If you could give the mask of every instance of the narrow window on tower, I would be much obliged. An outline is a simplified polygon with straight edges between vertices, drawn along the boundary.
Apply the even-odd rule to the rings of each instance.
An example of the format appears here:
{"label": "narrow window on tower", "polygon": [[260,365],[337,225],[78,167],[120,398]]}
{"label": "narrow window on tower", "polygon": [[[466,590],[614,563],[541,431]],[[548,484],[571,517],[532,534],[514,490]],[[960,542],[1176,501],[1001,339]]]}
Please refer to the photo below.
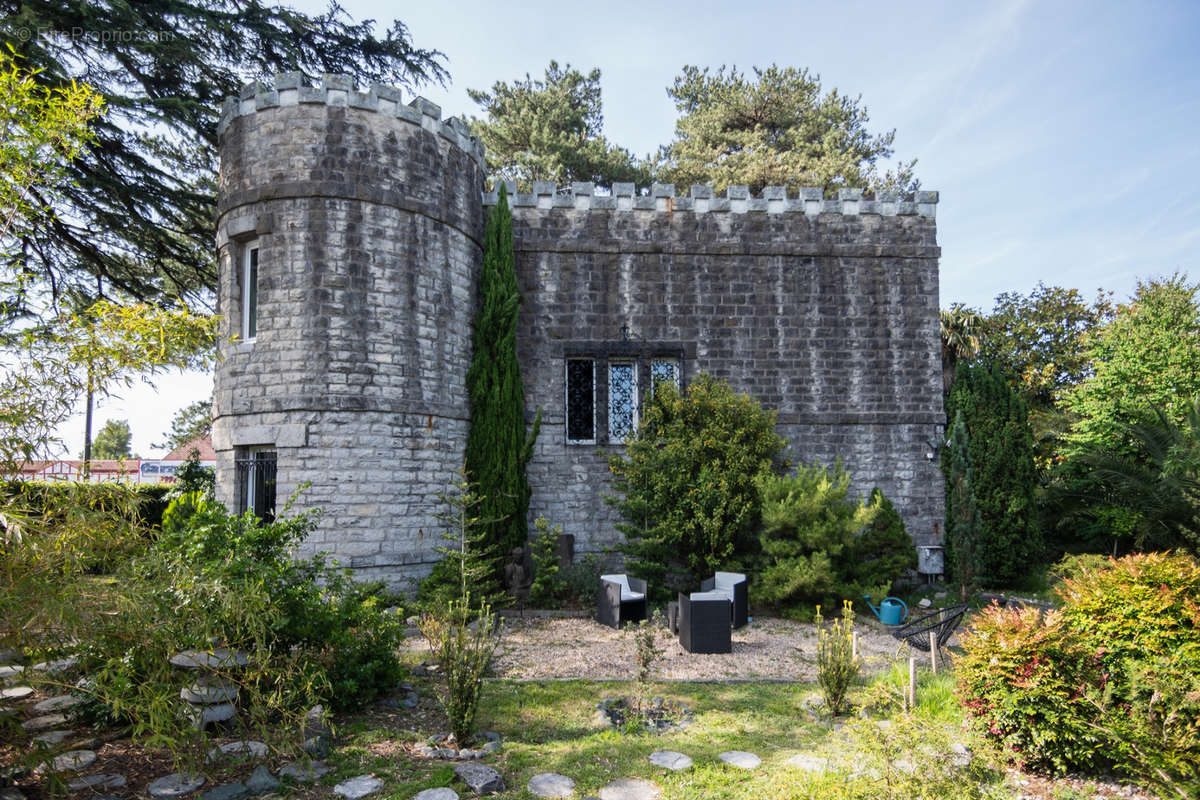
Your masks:
{"label": "narrow window on tower", "polygon": [[276,490],[277,453],[272,446],[240,449],[235,456],[236,482],[239,514],[249,511],[265,522],[272,522],[275,516]]}
{"label": "narrow window on tower", "polygon": [[568,443],[591,444],[595,442],[595,386],[594,363],[592,359],[567,359],[566,364],[566,437]]}
{"label": "narrow window on tower", "polygon": [[254,341],[257,331],[258,275],[259,247],[257,242],[251,242],[245,246],[243,254],[242,295],[242,341]]}
{"label": "narrow window on tower", "polygon": [[612,443],[622,442],[635,431],[637,424],[637,372],[635,363],[609,363],[609,391],[608,414],[609,438]]}

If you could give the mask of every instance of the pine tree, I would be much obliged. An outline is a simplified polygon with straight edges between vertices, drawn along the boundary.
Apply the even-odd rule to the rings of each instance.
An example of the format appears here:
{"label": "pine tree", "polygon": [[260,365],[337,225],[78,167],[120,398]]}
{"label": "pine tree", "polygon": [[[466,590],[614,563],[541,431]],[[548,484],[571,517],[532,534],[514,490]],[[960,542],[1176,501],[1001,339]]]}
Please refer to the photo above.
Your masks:
{"label": "pine tree", "polygon": [[513,548],[525,546],[527,537],[527,514],[531,492],[525,471],[540,425],[540,410],[528,435],[526,430],[524,394],[516,348],[516,333],[520,296],[515,273],[512,225],[505,189],[502,184],[498,201],[487,221],[474,339],[474,355],[466,378],[470,407],[470,423],[465,456],[465,472],[480,498],[479,513],[484,541],[497,552],[493,574],[501,580],[503,559]]}
{"label": "pine tree", "polygon": [[951,430],[949,451],[947,456],[948,470],[946,485],[946,556],[948,572],[961,587],[964,601],[976,584],[979,576],[979,554],[978,541],[981,525],[974,491],[969,438],[962,411],[958,410]]}
{"label": "pine tree", "polygon": [[947,414],[962,412],[968,435],[975,496],[981,524],[978,541],[981,577],[991,585],[1008,586],[1023,576],[1031,563],[1042,557],[1042,539],[1035,499],[1037,481],[1033,439],[1027,405],[1006,375],[995,364],[976,361],[960,363],[947,405]]}
{"label": "pine tree", "polygon": [[487,540],[487,523],[494,521],[478,515],[486,499],[475,491],[471,483],[464,477],[453,485],[452,491],[437,496],[445,509],[435,516],[445,526],[441,536],[445,543],[434,548],[442,557],[419,588],[419,599],[433,610],[446,610],[451,602],[457,602],[464,613],[469,608],[477,609],[503,600],[501,584],[495,573],[501,554],[495,544]]}

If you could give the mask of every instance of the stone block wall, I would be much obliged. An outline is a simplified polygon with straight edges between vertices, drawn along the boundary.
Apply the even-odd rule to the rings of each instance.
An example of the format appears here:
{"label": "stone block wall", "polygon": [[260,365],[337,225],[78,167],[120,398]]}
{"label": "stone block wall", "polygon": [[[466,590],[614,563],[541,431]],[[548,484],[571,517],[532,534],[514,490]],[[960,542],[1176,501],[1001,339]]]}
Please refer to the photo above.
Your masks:
{"label": "stone block wall", "polygon": [[[232,508],[236,499],[235,457],[254,447],[272,448],[278,456],[277,503],[280,509],[300,483],[311,482],[293,507],[322,509],[320,528],[302,548],[302,554],[326,550],[366,578],[382,577],[401,589],[428,571],[438,530],[436,495],[447,490],[461,468],[468,414],[463,386],[469,361],[483,220],[481,150],[459,120],[441,121],[438,108],[419,98],[405,106],[388,86],[358,93],[344,76],[327,76],[319,87],[304,86],[297,76],[281,76],[272,87],[251,85],[227,109],[220,128],[222,158],[218,205],[219,309],[224,317],[214,399],[214,442],[220,499]],[[242,328],[242,255],[250,246],[258,246],[258,332],[253,342],[230,341]]]}
{"label": "stone block wall", "polygon": [[[603,501],[611,486],[606,459],[621,446],[606,439],[606,354],[617,361],[679,353],[684,383],[700,372],[712,373],[778,412],[778,429],[789,440],[792,461],[831,463],[840,456],[853,475],[855,489],[864,494],[877,485],[896,503],[918,545],[939,542],[943,491],[940,470],[928,457],[942,433],[935,193],[865,199],[855,190],[830,201],[813,189],[792,198],[772,187],[755,199],[741,186],[716,199],[707,187],[694,187],[689,197],[676,198],[673,186],[655,186],[649,195],[638,196],[631,185],[618,185],[612,195],[600,196],[583,183],[564,193],[539,184],[533,194],[512,196],[517,269],[523,297],[518,340],[528,406],[543,408],[543,428],[530,468],[532,515],[544,514],[574,536],[580,553],[616,545],[615,510]],[[565,360],[573,355],[596,358],[597,445],[567,443],[565,427]]]}

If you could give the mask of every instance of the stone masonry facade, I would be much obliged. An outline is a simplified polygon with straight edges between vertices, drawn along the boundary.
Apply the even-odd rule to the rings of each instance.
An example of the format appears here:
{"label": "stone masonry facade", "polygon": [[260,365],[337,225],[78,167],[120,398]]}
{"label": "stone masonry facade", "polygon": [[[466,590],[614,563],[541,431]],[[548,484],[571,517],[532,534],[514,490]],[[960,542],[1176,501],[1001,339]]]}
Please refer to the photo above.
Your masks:
{"label": "stone masonry facade", "polygon": [[[530,466],[531,519],[543,514],[576,538],[576,552],[599,552],[617,543],[607,461],[649,397],[653,371],[664,370],[684,386],[700,372],[712,373],[774,409],[794,462],[845,462],[860,493],[878,486],[895,502],[917,544],[939,543],[943,487],[932,453],[942,434],[935,193],[867,198],[855,189],[830,199],[814,188],[792,197],[772,186],[758,198],[735,186],[723,198],[700,186],[677,198],[674,186],[655,185],[645,193],[620,183],[609,193],[581,183],[564,188],[538,183],[531,194],[511,194],[517,271],[523,297],[518,340],[528,411],[543,410],[543,425]],[[228,103],[220,125],[221,157],[217,229],[223,342],[213,401],[219,497],[232,507],[246,499],[244,463],[267,450],[275,460],[278,506],[307,481],[292,508],[322,508],[321,523],[302,552],[327,551],[362,575],[407,590],[437,559],[439,501],[461,466],[468,420],[465,386],[485,214],[497,196],[484,193],[483,149],[459,119],[441,120],[440,109],[420,98],[404,105],[397,90],[379,85],[360,93],[346,76],[327,76],[315,87],[287,74],[268,86],[253,84]],[[247,280],[254,281],[253,310],[247,311]],[[247,339],[246,314],[257,322]]]}

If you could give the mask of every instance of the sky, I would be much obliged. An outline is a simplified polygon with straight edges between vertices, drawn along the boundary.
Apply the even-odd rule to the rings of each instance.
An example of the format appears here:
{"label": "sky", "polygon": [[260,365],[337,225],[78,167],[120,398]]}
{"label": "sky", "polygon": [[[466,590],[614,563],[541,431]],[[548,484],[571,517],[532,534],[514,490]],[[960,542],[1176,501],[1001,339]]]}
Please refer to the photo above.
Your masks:
{"label": "sky", "polygon": [[[869,111],[871,132],[894,130],[896,158],[915,159],[922,188],[939,191],[938,222],[942,308],[958,301],[987,312],[1000,292],[1029,293],[1039,283],[1077,288],[1090,298],[1101,287],[1126,300],[1139,280],[1185,272],[1200,279],[1200,2],[1031,2],[846,2],[688,2],[525,3],[341,0],[352,18],[405,22],[414,46],[442,51],[451,79],[446,86],[423,86],[418,93],[442,106],[444,116],[480,114],[465,90],[542,74],[550,60],[601,73],[605,136],[641,156],[672,139],[677,111],[665,91],[684,65],[795,66],[819,74],[824,88],[859,97]],[[211,393],[211,377],[173,374],[157,379],[158,392],[140,385],[100,404],[96,429],[109,417],[131,421],[134,452],[153,457],[175,411]],[[83,421],[78,417],[60,431],[74,456],[81,450]],[[304,11],[323,11],[325,2],[293,2]]]}

